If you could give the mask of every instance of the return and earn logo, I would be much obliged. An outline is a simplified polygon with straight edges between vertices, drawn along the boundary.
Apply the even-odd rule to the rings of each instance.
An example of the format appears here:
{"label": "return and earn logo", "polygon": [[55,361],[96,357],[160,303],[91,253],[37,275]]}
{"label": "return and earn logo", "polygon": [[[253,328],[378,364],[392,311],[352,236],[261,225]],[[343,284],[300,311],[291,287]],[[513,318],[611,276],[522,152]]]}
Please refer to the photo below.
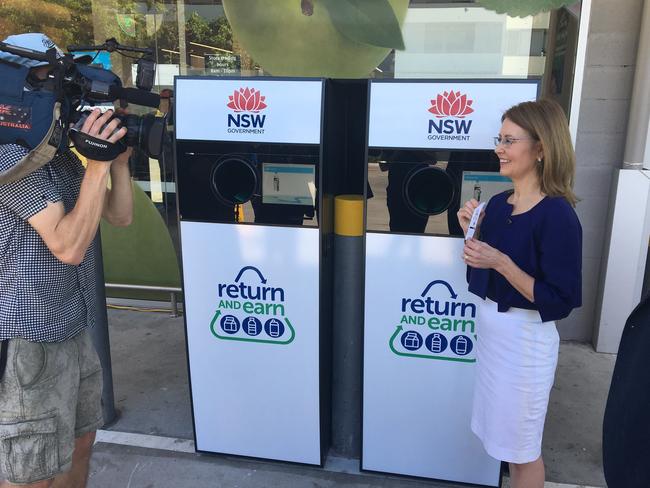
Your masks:
{"label": "return and earn logo", "polygon": [[[253,266],[244,266],[238,273],[233,283],[217,283],[218,304],[214,315],[210,323],[210,330],[217,339],[223,340],[282,345],[290,344],[295,338],[296,332],[285,312],[285,292],[283,288],[269,285],[267,280],[259,269]],[[246,273],[248,280],[243,277]]]}
{"label": "return and earn logo", "polygon": [[[449,283],[443,280],[433,280],[426,285],[420,296],[410,298],[406,297],[401,299],[401,318],[389,340],[389,348],[395,355],[407,357],[472,363],[477,360],[471,355],[476,337],[475,323],[476,305],[470,302],[461,302]],[[449,295],[448,299],[442,294],[435,294],[435,298],[430,296],[433,289],[443,291],[445,287]]]}

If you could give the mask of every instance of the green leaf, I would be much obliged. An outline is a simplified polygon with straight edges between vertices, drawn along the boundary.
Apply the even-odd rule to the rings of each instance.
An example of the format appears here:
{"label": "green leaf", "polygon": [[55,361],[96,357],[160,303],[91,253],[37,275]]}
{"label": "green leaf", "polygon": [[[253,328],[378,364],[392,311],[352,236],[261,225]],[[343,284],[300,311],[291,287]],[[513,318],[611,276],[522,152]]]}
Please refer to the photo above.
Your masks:
{"label": "green leaf", "polygon": [[404,50],[404,45],[400,25],[393,9],[388,0],[321,0],[328,10],[335,27],[343,36],[360,43],[369,45]]}
{"label": "green leaf", "polygon": [[495,11],[502,14],[504,13],[512,17],[524,17],[534,15],[538,13],[547,11],[576,3],[578,0],[478,0],[478,3],[486,9]]}
{"label": "green leaf", "polygon": [[180,273],[175,249],[168,229],[159,212],[151,200],[135,182],[132,184],[134,201],[133,222],[129,227],[114,227],[105,221],[101,221],[102,250],[106,282],[121,283],[135,285],[180,286]]}

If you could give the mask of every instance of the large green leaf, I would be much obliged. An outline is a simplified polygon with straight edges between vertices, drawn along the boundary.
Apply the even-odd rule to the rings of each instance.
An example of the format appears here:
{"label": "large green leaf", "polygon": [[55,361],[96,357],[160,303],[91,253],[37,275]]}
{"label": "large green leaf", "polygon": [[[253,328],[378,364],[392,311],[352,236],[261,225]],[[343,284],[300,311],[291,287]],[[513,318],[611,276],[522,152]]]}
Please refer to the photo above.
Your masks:
{"label": "large green leaf", "polygon": [[495,11],[498,13],[505,13],[512,17],[524,17],[570,5],[576,3],[578,0],[478,0],[478,3],[486,9]]}
{"label": "large green leaf", "polygon": [[320,0],[327,8],[333,23],[336,28],[343,36],[360,43],[375,46],[399,49],[404,49],[404,45],[400,25],[392,7],[388,0]]}

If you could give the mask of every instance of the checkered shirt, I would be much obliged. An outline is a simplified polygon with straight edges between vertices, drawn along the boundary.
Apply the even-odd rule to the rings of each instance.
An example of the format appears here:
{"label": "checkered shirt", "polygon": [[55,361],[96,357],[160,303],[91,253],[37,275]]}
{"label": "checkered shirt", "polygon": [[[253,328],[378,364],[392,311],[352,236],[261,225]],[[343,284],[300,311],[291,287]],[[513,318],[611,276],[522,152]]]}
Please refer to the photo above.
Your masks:
{"label": "checkered shirt", "polygon": [[[94,324],[95,310],[95,294],[94,244],[89,248],[82,263],[78,266],[64,264],[53,255],[39,235],[29,223],[28,219],[44,209],[48,203],[62,201],[67,214],[73,209],[79,194],[84,168],[79,160],[71,151],[67,150],[57,156],[49,163],[18,181],[0,185],[0,339],[19,337],[36,342],[59,342],[74,336],[87,326]],[[5,171],[26,155],[26,150],[17,144],[0,145],[0,173]]]}

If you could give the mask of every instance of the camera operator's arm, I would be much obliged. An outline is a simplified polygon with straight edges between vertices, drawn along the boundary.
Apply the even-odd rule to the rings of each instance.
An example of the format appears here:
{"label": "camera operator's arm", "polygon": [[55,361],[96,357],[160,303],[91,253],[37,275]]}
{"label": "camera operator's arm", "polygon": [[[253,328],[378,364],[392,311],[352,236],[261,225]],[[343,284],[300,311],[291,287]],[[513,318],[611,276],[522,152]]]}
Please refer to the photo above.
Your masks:
{"label": "camera operator's arm", "polygon": [[111,224],[115,226],[127,226],[131,224],[133,212],[133,193],[129,168],[129,158],[133,149],[129,147],[126,151],[120,154],[113,162],[110,169],[111,187],[107,192],[105,198],[105,203],[103,211],[103,217]]}
{"label": "camera operator's arm", "polygon": [[[89,160],[81,185],[79,196],[73,209],[66,214],[62,202],[48,203],[47,207],[27,220],[41,237],[52,253],[63,263],[77,265],[83,260],[87,250],[96,234],[103,208],[111,162],[102,162]],[[111,110],[100,116],[99,110],[94,110],[84,123],[81,131],[100,139],[115,142],[125,135],[127,129],[123,128],[113,134],[119,123],[118,119],[113,120],[102,130],[112,115]]]}

